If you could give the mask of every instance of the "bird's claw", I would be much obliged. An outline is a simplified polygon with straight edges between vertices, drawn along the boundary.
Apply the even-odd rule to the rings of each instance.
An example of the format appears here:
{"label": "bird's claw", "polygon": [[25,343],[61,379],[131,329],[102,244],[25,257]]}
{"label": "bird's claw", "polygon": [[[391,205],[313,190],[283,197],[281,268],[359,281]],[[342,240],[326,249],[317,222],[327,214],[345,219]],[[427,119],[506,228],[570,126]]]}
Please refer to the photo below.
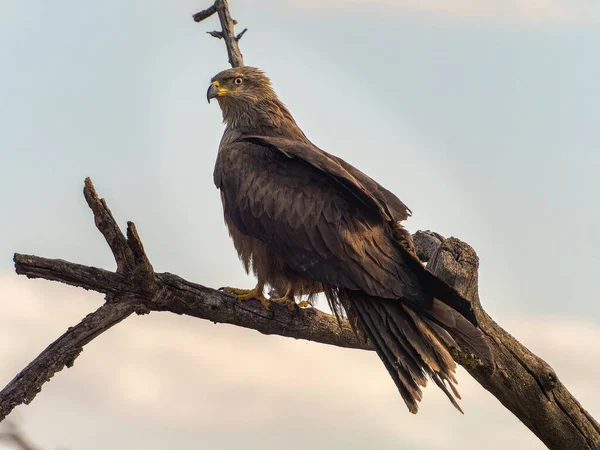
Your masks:
{"label": "bird's claw", "polygon": [[303,300],[297,304],[293,298],[286,296],[278,298],[271,298],[270,301],[276,303],[282,304],[287,306],[289,310],[293,312],[298,310],[300,308],[304,308],[310,306],[308,302]]}
{"label": "bird's claw", "polygon": [[257,287],[253,289],[241,289],[227,286],[220,289],[225,292],[236,296],[238,301],[241,302],[251,300],[258,300],[262,305],[265,310],[270,311],[270,301],[263,295],[262,290]]}
{"label": "bird's claw", "polygon": [[286,296],[282,297],[276,298],[271,298],[270,300],[271,302],[281,304],[287,306],[288,310],[293,311],[295,311],[297,307],[296,303],[293,299]]}

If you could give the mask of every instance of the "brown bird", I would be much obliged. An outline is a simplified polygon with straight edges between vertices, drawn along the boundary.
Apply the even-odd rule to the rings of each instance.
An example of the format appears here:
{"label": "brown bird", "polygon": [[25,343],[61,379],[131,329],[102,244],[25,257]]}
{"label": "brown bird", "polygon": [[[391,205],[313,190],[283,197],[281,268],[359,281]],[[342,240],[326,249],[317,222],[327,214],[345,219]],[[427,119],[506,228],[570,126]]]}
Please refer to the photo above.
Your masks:
{"label": "brown bird", "polygon": [[[252,271],[259,281],[253,290],[226,288],[240,300],[257,299],[268,309],[271,301],[284,303],[296,309],[295,299],[324,292],[335,313],[345,312],[358,331],[370,340],[394,381],[410,412],[416,413],[427,378],[433,380],[446,394],[454,406],[462,412],[455,399],[460,397],[454,386],[456,365],[450,353],[451,348],[467,351],[488,362],[491,358],[490,351],[476,323],[470,304],[454,290],[426,270],[416,256],[411,236],[400,224],[412,213],[396,196],[350,164],[318,148],[305,136],[286,107],[278,98],[264,72],[252,67],[240,67],[223,71],[214,76],[207,93],[208,100],[216,98],[221,108],[226,126],[219,148],[214,174],[214,181],[221,194],[226,225],[246,271]],[[266,284],[280,297],[268,300],[262,294]]]}

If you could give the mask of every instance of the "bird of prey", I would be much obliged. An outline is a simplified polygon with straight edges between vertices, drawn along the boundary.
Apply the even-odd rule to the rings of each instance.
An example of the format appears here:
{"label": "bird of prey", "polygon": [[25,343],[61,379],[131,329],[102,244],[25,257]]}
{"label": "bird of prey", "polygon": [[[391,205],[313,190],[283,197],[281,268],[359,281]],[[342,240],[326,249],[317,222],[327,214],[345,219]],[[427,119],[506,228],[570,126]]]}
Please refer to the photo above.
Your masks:
{"label": "bird of prey", "polygon": [[[214,181],[221,194],[225,221],[237,252],[247,271],[252,271],[258,279],[257,287],[249,290],[227,288],[241,300],[257,299],[267,308],[272,300],[296,308],[295,300],[323,292],[336,313],[345,313],[361,335],[369,339],[389,372],[410,412],[416,413],[428,378],[441,388],[458,410],[454,360],[451,355],[452,350],[468,351],[486,361],[491,361],[490,351],[477,324],[469,303],[458,295],[456,291],[427,271],[416,256],[411,236],[400,224],[411,214],[409,208],[391,192],[345,161],[318,148],[305,135],[274,91],[269,80],[261,70],[250,67],[239,67],[222,71],[213,77],[207,92],[208,101],[216,97],[222,111],[225,129],[219,148],[214,173]],[[278,298],[266,299],[262,294],[267,285]]]}

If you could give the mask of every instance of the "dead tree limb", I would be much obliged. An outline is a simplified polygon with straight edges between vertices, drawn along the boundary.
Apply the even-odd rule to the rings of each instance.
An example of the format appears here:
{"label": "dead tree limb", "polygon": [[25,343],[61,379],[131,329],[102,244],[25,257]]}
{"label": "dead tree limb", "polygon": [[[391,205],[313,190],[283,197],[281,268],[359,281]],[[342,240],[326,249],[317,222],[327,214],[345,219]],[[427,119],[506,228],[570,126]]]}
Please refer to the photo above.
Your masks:
{"label": "dead tree limb", "polygon": [[99,198],[89,177],[85,182],[84,195],[94,215],[95,224],[106,240],[114,256],[117,266],[116,272],[75,264],[67,261],[20,254],[14,254],[16,272],[32,278],[39,278],[61,282],[106,294],[107,302],[96,311],[88,315],[75,327],[70,328],[15,377],[0,393],[0,422],[8,415],[14,407],[22,403],[29,404],[41,389],[42,385],[64,367],[71,367],[85,345],[96,337],[134,312],[142,314],[152,311],[166,311],[198,317],[218,323],[227,323],[257,330],[265,334],[275,334],[345,347],[369,348],[368,344],[357,340],[349,325],[345,322],[339,328],[334,317],[312,308],[296,313],[281,305],[273,304],[268,312],[258,303],[252,302],[238,303],[234,296],[190,282],[170,273],[156,274],[146,254],[134,224],[128,221],[127,237],[123,235],[104,199]]}
{"label": "dead tree limb", "polygon": [[[467,244],[455,238],[444,239],[428,264],[428,270],[453,287],[472,304],[479,326],[484,333],[493,352],[495,360],[493,368],[477,364],[471,359],[462,355],[454,355],[456,360],[487,390],[526,425],[534,434],[551,449],[600,449],[600,426],[562,384],[553,369],[543,360],[534,354],[496,323],[482,308],[478,291],[478,274],[479,260],[474,250]],[[422,249],[423,245],[416,245]]]}
{"label": "dead tree limb", "polygon": [[238,23],[231,17],[227,0],[216,0],[212,6],[200,12],[193,15],[193,19],[197,22],[201,22],[211,16],[216,12],[218,14],[222,29],[221,31],[209,31],[208,34],[219,39],[224,39],[228,54],[229,62],[232,67],[239,67],[244,66],[243,57],[239,48],[238,42],[248,29],[245,29],[236,35],[233,27]]}
{"label": "dead tree limb", "polygon": [[[0,392],[0,419],[4,418],[16,405],[31,402],[44,383],[65,366],[71,367],[85,344],[132,313],[144,314],[153,311],[166,311],[254,329],[266,334],[274,334],[349,348],[371,349],[369,343],[358,340],[344,320],[340,327],[333,316],[311,308],[291,312],[284,306],[274,303],[267,312],[258,301],[240,302],[228,294],[187,281],[173,274],[154,272],[133,223],[128,222],[127,238],[120,230],[105,201],[99,198],[91,181],[86,178],[84,194],[93,213],[96,225],[106,239],[117,262],[117,270],[113,272],[60,260],[27,255],[14,254],[16,272],[30,277],[57,281],[106,294],[107,302],[65,333],[45,350]],[[470,246],[454,238],[446,239],[432,232],[417,232],[414,237],[418,253],[433,273],[454,287],[473,304],[477,319],[495,356],[495,366],[490,368],[468,354],[454,354],[455,359],[483,386],[495,396],[541,439],[550,448],[600,449],[600,427],[560,382],[551,367],[528,350],[494,322],[480,306],[477,287],[478,258]]]}
{"label": "dead tree limb", "polygon": [[[93,213],[96,225],[105,238],[117,262],[117,268],[114,272],[64,261],[19,254],[14,255],[16,271],[31,278],[41,278],[61,282],[106,294],[106,304],[71,328],[45,350],[0,392],[0,420],[4,419],[17,405],[31,402],[44,383],[65,366],[70,367],[85,345],[97,336],[133,313],[143,314],[152,311],[167,311],[255,329],[265,334],[273,334],[351,348],[370,349],[369,344],[358,340],[345,321],[339,327],[334,317],[312,308],[291,312],[284,306],[273,304],[270,311],[265,311],[258,302],[238,303],[233,296],[187,281],[170,273],[155,274],[133,223],[128,223],[126,237],[120,230],[105,201],[99,198],[90,180],[86,178],[84,194]],[[434,274],[456,288],[466,299],[472,302],[475,314],[495,357],[494,367],[487,366],[468,354],[454,354],[455,359],[485,388],[495,396],[551,449],[600,449],[600,427],[563,385],[549,365],[533,354],[492,320],[481,307],[477,286],[478,257],[470,246],[454,238],[446,239],[432,232],[419,232],[414,237],[418,253]],[[226,0],[217,0],[211,7],[194,16],[198,22],[218,12],[223,29],[220,33],[225,40],[232,66],[244,65],[233,29],[234,23],[228,11]]]}

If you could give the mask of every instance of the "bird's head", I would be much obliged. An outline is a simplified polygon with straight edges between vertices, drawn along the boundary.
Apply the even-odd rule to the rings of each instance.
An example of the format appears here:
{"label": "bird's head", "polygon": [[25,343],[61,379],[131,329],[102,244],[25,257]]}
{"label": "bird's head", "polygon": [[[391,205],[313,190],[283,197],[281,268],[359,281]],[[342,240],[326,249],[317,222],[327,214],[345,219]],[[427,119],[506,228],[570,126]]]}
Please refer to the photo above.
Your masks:
{"label": "bird's head", "polygon": [[262,101],[276,98],[269,79],[262,71],[256,68],[244,66],[225,70],[219,73],[212,78],[207,93],[207,99],[210,103],[211,99],[216,98],[222,107],[226,105],[231,106],[236,104],[245,105],[256,103]]}
{"label": "bird's head", "polygon": [[279,100],[272,87],[269,79],[260,69],[245,66],[224,70],[213,77],[207,92],[207,98],[210,103],[211,98],[216,98],[222,111],[223,121],[227,124],[229,129],[235,129],[242,130],[247,133],[261,134],[270,133],[281,134],[283,129],[287,135],[295,134],[304,138],[304,134],[298,127],[290,113],[283,103]]}

